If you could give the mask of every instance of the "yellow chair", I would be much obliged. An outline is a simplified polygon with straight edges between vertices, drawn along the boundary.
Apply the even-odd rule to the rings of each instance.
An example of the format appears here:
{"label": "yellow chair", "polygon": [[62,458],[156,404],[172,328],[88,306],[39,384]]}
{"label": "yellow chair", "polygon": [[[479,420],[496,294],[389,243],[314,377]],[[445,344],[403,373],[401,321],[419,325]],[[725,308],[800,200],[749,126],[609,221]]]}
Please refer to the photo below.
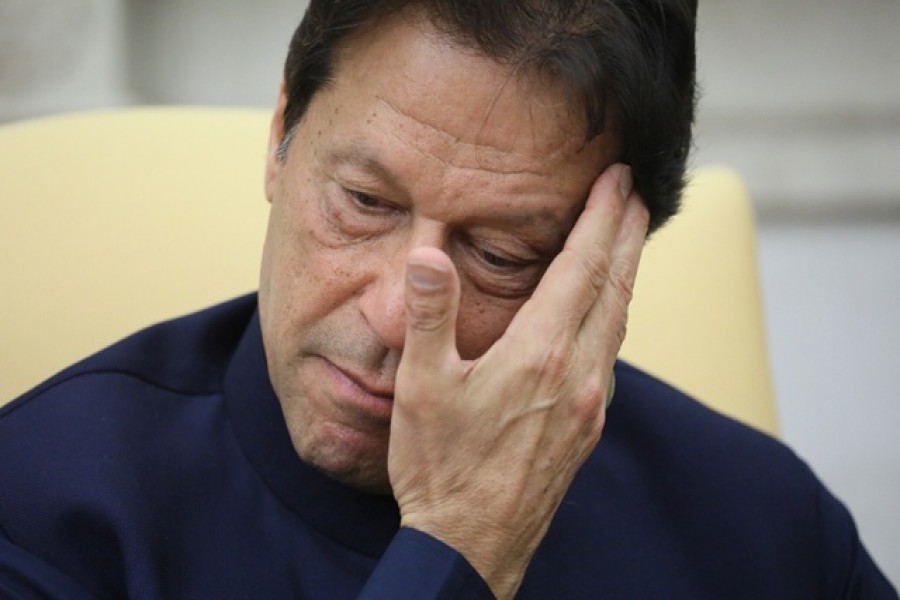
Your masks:
{"label": "yellow chair", "polygon": [[[267,213],[262,187],[269,112],[255,109],[141,108],[57,116],[0,127],[0,338],[0,403],[14,397],[66,365],[150,323],[200,308],[255,288]],[[766,357],[755,257],[753,221],[746,192],[737,176],[727,169],[700,169],[688,190],[683,213],[648,242],[622,356],[721,410],[770,433],[777,432]]]}
{"label": "yellow chair", "polygon": [[684,194],[682,211],[652,237],[645,248],[629,314],[628,331],[620,356],[676,386],[716,409],[773,435],[777,435],[777,418],[768,361],[756,254],[755,221],[748,193],[739,176],[726,167],[708,167],[696,170]]}

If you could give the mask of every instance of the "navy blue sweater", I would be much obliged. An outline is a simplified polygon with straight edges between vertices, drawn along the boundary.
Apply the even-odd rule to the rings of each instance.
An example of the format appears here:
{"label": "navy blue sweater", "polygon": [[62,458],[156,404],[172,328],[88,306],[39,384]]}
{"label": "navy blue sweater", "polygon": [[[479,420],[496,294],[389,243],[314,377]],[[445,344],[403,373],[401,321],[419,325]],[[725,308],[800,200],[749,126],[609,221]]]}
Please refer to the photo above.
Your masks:
{"label": "navy blue sweater", "polygon": [[[254,295],[191,316],[149,328],[68,369],[0,410],[0,598],[262,598],[490,598],[487,586],[459,553],[422,532],[399,528],[398,508],[390,497],[363,494],[339,484],[304,464],[294,452],[281,411],[268,379]],[[861,545],[850,515],[799,459],[777,441],[715,413],[627,364],[616,366],[617,391],[601,441],[573,483],[532,562],[519,593],[519,598],[898,598]]]}

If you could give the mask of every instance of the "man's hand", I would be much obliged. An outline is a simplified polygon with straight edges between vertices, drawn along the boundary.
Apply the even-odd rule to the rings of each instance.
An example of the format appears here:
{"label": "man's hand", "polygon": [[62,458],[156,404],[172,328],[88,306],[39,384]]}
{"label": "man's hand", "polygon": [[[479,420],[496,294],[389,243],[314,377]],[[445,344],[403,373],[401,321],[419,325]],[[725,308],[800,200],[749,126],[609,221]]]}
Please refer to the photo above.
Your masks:
{"label": "man's hand", "polygon": [[405,347],[397,376],[388,463],[391,484],[401,511],[402,525],[427,532],[463,553],[500,599],[514,595],[535,550],[576,473],[598,442],[604,425],[606,397],[613,364],[625,334],[628,304],[647,230],[648,214],[639,196],[631,192],[630,169],[615,164],[596,180],[587,202],[561,253],[554,259],[532,297],[521,308],[502,337],[476,361],[461,361],[454,341],[461,283],[449,258],[437,248],[413,249],[407,261]]}

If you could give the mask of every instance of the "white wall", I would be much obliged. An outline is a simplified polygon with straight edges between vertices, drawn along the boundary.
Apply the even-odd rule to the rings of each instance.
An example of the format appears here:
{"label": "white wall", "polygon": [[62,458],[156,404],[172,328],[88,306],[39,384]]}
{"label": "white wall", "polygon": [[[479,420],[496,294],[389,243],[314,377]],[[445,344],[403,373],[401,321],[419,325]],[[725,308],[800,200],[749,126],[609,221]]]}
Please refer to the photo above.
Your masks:
{"label": "white wall", "polygon": [[700,80],[705,92],[697,128],[698,161],[724,161],[738,166],[748,179],[761,210],[833,210],[857,212],[866,209],[884,210],[889,207],[895,217],[900,216],[900,4],[897,0],[750,0],[700,0],[699,44]]}
{"label": "white wall", "polygon": [[808,461],[832,491],[850,507],[869,550],[895,584],[900,584],[900,447],[895,431],[900,424],[900,171],[900,3],[895,0],[794,0],[700,0],[699,77],[705,92],[698,119],[696,164],[723,162],[737,167],[747,180],[758,209],[760,262],[772,367],[784,440]]}
{"label": "white wall", "polygon": [[[900,423],[900,218],[900,104],[900,3],[895,0],[700,0],[700,79],[705,90],[698,122],[696,164],[723,162],[736,166],[746,176],[760,213],[760,255],[773,369],[784,437],[853,511],[868,547],[895,583],[900,581],[900,448],[895,432]],[[271,0],[263,4],[232,0],[4,0],[0,5],[0,121],[61,110],[139,102],[272,105],[283,54],[303,1]],[[53,52],[28,51],[29,41],[57,49]]]}
{"label": "white wall", "polygon": [[807,223],[763,221],[759,239],[764,301],[767,311],[771,358],[783,438],[813,467],[829,488],[851,508],[867,547],[895,584],[900,583],[900,449],[897,433],[900,418],[900,220],[850,222],[846,219],[836,222]]}
{"label": "white wall", "polygon": [[123,52],[122,6],[119,0],[1,0],[0,5],[0,122],[63,111],[127,104],[134,100],[123,80],[125,56]]}
{"label": "white wall", "polygon": [[281,76],[281,69],[291,35],[306,6],[306,1],[282,0],[260,3],[243,0],[119,0],[125,3],[126,24],[129,33],[126,50],[129,54],[131,67],[128,82],[132,90],[146,103],[227,104],[232,105],[275,105]]}

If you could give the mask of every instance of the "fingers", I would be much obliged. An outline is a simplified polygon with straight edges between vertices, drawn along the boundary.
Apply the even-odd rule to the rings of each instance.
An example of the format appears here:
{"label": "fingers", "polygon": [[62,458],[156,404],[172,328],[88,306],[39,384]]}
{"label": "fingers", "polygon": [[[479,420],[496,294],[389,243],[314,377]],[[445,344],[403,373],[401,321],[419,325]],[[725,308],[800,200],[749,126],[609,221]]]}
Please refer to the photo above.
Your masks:
{"label": "fingers", "polygon": [[632,194],[626,202],[625,213],[614,243],[611,259],[609,278],[613,289],[619,292],[626,304],[630,301],[634,282],[636,278],[638,267],[647,236],[649,224],[649,214],[641,198],[636,194]]}
{"label": "fingers", "polygon": [[578,334],[577,343],[600,363],[609,366],[613,363],[625,338],[629,304],[632,298],[635,280],[648,229],[649,214],[639,194],[632,193],[626,202],[624,214],[611,251],[609,271],[606,282],[584,320]]}
{"label": "fingers", "polygon": [[402,366],[428,373],[441,368],[449,358],[458,360],[455,335],[460,293],[458,276],[450,259],[439,248],[421,247],[411,251],[406,262],[405,297],[406,319],[406,330]]}
{"label": "fingers", "polygon": [[568,237],[563,251],[556,257],[544,276],[532,299],[532,309],[539,314],[554,314],[571,327],[579,327],[596,301],[609,276],[617,239],[626,211],[626,201],[631,193],[632,183],[630,168],[624,165],[613,165],[602,174],[593,185],[585,207]]}

